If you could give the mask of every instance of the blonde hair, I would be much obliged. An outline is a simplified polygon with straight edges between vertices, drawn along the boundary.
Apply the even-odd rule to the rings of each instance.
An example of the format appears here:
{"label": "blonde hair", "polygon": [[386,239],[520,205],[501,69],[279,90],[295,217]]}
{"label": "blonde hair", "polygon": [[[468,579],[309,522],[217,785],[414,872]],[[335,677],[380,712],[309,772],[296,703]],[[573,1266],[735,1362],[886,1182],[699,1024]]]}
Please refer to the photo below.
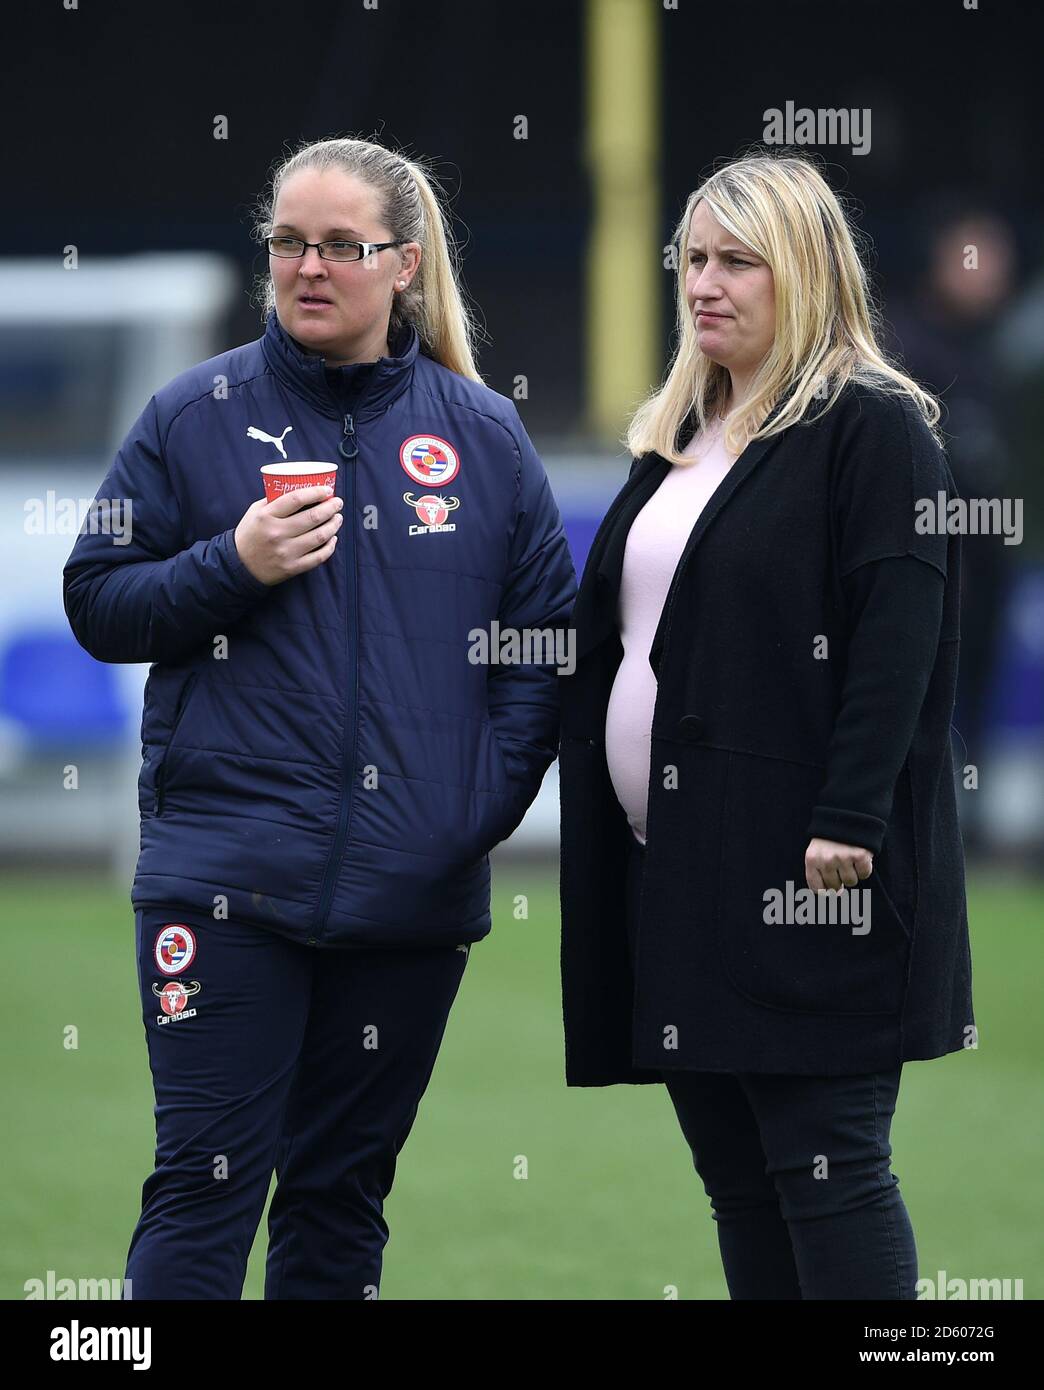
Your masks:
{"label": "blonde hair", "polygon": [[[693,210],[702,199],[722,225],[766,262],[773,275],[775,299],[775,340],[751,380],[747,397],[729,417],[725,435],[725,449],[736,455],[755,437],[769,437],[804,417],[812,399],[825,401],[821,415],[833,405],[842,387],[852,379],[894,394],[906,393],[915,401],[937,442],[941,442],[935,426],[942,412],[936,399],[886,359],[879,344],[881,320],[869,289],[867,272],[857,251],[857,236],[839,199],[810,160],[786,153],[743,155],[715,171],[689,197],[673,238],[679,256],[676,300],[678,345],[662,385],[645,399],[632,418],[625,442],[634,457],[653,451],[675,463],[687,463],[678,449],[679,432],[692,411],[701,430],[725,407],[730,381],[727,369],[703,354],[685,295],[686,245]],[[768,428],[762,429],[763,422],[784,396],[789,396]]]}
{"label": "blonde hair", "polygon": [[[257,207],[252,237],[262,245],[272,233],[273,216],[280,189],[289,178],[302,170],[339,171],[359,178],[379,192],[383,220],[390,230],[390,240],[419,242],[422,260],[409,286],[393,299],[389,327],[389,338],[406,322],[417,329],[422,352],[442,365],[466,378],[481,382],[474,356],[477,331],[460,282],[459,255],[438,195],[438,180],[418,162],[369,139],[341,138],[306,143],[276,167]],[[265,320],[275,309],[275,295],[270,273],[259,277],[255,290]]]}

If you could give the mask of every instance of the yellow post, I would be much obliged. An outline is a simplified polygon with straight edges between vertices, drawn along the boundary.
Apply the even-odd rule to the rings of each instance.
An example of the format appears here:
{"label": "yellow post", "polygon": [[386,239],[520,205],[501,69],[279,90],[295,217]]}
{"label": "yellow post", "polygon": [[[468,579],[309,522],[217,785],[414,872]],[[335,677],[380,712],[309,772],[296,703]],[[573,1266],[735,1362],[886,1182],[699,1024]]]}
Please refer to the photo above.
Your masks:
{"label": "yellow post", "polygon": [[662,364],[660,305],[662,266],[659,177],[658,120],[659,87],[657,22],[663,14],[651,0],[587,0],[585,45],[587,158],[592,180],[593,214],[586,269],[586,399],[589,430],[607,443],[617,442],[631,411],[659,377]]}

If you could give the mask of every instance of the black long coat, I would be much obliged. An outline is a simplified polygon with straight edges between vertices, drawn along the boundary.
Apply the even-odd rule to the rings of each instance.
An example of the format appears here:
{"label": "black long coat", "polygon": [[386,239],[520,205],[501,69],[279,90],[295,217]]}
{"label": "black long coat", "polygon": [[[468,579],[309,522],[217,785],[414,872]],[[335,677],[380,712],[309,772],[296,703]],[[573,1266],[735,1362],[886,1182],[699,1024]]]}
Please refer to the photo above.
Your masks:
{"label": "black long coat", "polygon": [[[607,700],[622,653],[616,611],[627,529],[672,466],[655,453],[641,456],[603,521],[590,552],[574,610],[576,670],[560,676],[562,971],[568,1085],[658,1082],[664,1069],[811,1074],[859,1073],[959,1050],[975,1042],[962,844],[957,819],[950,740],[959,647],[959,540],[942,526],[922,532],[915,523],[917,501],[957,495],[946,459],[910,399],[849,382],[826,413],[747,446],[705,507],[687,540],[649,654],[659,684],[652,729],[646,859],[634,976],[627,953],[624,876],[630,830],[609,778],[604,747]],[[858,845],[874,851],[868,933],[837,923],[767,924],[765,891],[805,890],[804,853],[812,836]]]}

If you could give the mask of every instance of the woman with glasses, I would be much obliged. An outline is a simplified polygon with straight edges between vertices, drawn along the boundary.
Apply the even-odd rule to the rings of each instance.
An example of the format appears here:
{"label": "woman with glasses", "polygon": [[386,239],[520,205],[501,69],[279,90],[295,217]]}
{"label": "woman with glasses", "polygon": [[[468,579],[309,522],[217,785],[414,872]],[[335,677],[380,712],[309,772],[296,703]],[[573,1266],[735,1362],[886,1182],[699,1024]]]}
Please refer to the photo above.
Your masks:
{"label": "woman with glasses", "polygon": [[592,544],[574,611],[576,672],[563,680],[561,737],[563,980],[568,1084],[665,1083],[713,1212],[728,1289],[732,1299],[915,1299],[918,1266],[911,1224],[890,1165],[889,1130],[903,1063],[975,1047],[963,862],[949,747],[958,655],[959,542],[940,522],[940,505],[955,489],[935,431],[939,406],[879,351],[864,270],[842,207],[812,162],[777,153],[745,157],[721,167],[690,195],[676,234],[678,346],[664,383],[637,411],[628,438],[635,463]]}
{"label": "woman with glasses", "polygon": [[[156,1160],[130,1246],[125,1278],[134,1299],[237,1299],[274,1169],[265,1298],[362,1299],[377,1297],[387,1230],[382,1206],[431,1072],[471,945],[490,932],[489,850],[519,825],[558,746],[555,662],[484,663],[474,633],[564,626],[575,594],[575,575],[546,474],[512,403],[480,382],[446,219],[422,166],[372,142],[347,139],[306,144],[275,170],[255,231],[269,253],[263,337],[191,368],[157,392],[129,433],[98,495],[132,501],[132,543],[83,532],[65,569],[65,607],[78,641],[103,662],[151,662],[142,722],[141,847],[132,893],[143,1017],[156,1098]],[[264,500],[261,466],[297,462],[337,466],[335,493],[317,484]]]}

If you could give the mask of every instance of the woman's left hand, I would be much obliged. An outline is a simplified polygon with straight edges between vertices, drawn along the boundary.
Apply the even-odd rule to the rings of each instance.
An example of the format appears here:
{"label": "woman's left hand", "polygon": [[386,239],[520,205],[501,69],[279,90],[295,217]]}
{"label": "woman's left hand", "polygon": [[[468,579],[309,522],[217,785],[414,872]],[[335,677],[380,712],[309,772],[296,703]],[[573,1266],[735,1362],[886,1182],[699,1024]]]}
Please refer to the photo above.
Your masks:
{"label": "woman's left hand", "polygon": [[872,872],[873,854],[864,848],[820,838],[813,838],[805,853],[806,884],[813,891],[834,890],[840,893],[842,887],[855,887],[860,880],[868,878]]}

